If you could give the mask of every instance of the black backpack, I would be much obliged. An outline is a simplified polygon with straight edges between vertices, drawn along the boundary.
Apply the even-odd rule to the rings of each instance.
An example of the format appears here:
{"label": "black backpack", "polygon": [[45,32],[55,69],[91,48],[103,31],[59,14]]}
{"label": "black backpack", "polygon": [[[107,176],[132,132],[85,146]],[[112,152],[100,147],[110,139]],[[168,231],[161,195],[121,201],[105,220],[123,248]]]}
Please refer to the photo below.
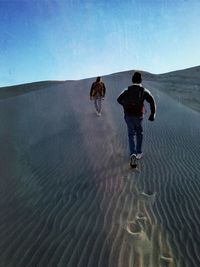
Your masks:
{"label": "black backpack", "polygon": [[141,115],[143,110],[143,102],[144,88],[140,86],[134,85],[130,86],[129,86],[124,97],[123,101],[123,105],[125,112],[131,115]]}

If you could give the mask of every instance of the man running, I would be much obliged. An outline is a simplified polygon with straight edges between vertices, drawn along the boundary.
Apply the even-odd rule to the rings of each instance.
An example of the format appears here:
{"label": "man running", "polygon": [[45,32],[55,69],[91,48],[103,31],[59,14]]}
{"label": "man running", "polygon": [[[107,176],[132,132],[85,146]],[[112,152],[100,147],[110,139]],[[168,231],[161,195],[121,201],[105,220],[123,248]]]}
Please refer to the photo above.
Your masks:
{"label": "man running", "polygon": [[122,105],[124,110],[124,116],[128,131],[129,146],[130,152],[130,164],[133,168],[137,166],[136,161],[137,160],[141,159],[143,155],[142,151],[143,135],[143,130],[142,123],[144,115],[144,99],[150,104],[151,113],[149,117],[149,121],[154,121],[156,112],[156,106],[155,101],[151,93],[141,85],[142,81],[141,73],[135,72],[132,78],[133,85],[130,86],[125,90],[121,93],[117,99],[118,103]]}

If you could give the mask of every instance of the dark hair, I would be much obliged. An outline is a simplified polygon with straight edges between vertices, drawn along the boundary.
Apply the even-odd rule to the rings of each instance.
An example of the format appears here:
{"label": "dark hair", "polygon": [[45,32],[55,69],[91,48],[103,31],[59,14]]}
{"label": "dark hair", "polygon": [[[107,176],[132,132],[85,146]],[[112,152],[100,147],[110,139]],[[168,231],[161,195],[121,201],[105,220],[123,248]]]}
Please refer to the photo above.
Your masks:
{"label": "dark hair", "polygon": [[100,83],[101,78],[99,75],[96,79],[97,84],[99,81]]}
{"label": "dark hair", "polygon": [[135,83],[141,83],[142,81],[141,73],[137,72],[136,71],[132,77],[132,82]]}

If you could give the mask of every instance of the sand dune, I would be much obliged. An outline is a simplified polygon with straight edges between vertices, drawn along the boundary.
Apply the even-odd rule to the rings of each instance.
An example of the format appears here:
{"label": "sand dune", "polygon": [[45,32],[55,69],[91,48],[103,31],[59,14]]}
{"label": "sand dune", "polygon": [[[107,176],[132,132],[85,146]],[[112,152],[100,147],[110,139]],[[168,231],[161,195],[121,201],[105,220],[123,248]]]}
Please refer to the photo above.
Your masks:
{"label": "sand dune", "polygon": [[[170,96],[171,96],[179,102],[186,105],[194,110],[200,112],[200,79],[199,81],[200,73],[200,66],[179,71],[169,72],[169,73],[157,75],[152,79],[152,82],[159,82],[155,87],[164,92]],[[153,83],[151,87],[154,87]]]}
{"label": "sand dune", "polygon": [[[117,104],[116,99],[121,90],[130,83],[132,71],[105,76],[104,81],[107,88],[107,95],[103,105],[102,117],[96,117],[88,96],[92,79],[76,81],[38,83],[4,89],[0,97],[0,143],[1,147],[0,158],[0,212],[0,267],[23,267],[34,266],[101,267],[198,267],[200,263],[199,251],[200,229],[199,187],[200,153],[200,114],[185,106],[181,102],[166,95],[163,79],[170,79],[168,74],[162,76],[144,73],[144,85],[151,90],[156,99],[158,107],[157,117],[154,123],[144,120],[145,136],[144,157],[135,171],[130,170],[128,160],[128,146],[126,128],[121,107]],[[199,76],[194,80],[199,84]],[[191,73],[187,72],[188,80]],[[178,89],[178,77],[176,85]]]}

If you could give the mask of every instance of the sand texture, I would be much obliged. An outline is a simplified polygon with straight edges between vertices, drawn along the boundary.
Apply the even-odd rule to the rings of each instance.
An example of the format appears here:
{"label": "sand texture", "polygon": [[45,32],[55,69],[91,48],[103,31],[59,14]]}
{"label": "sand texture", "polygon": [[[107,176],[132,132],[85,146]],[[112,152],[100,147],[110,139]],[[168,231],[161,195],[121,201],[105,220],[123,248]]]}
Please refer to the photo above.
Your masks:
{"label": "sand texture", "polygon": [[164,87],[161,78],[144,72],[144,84],[153,94],[157,103],[157,116],[155,122],[148,122],[149,109],[147,104],[147,113],[144,120],[144,157],[139,163],[137,169],[131,170],[129,166],[127,131],[121,106],[116,102],[117,95],[131,82],[132,71],[105,76],[104,80],[107,90],[101,117],[95,115],[93,104],[89,99],[90,85],[94,79],[75,81],[37,83],[29,84],[29,91],[24,84],[20,92],[15,92],[21,86],[4,89],[4,93],[0,94],[0,207],[0,267],[136,267],[200,267],[200,242],[200,114],[162,92]]}

